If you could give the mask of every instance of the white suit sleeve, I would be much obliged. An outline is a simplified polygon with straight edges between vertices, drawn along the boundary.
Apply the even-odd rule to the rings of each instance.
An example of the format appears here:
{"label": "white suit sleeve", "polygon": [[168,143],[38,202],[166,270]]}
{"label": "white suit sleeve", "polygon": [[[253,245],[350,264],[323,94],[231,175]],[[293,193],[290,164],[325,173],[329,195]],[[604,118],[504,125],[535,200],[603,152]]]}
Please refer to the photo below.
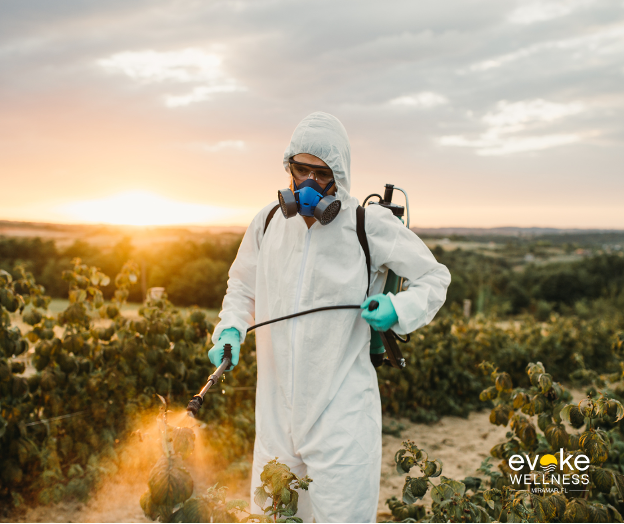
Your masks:
{"label": "white suit sleeve", "polygon": [[241,344],[244,341],[247,329],[253,324],[255,315],[256,268],[260,247],[264,233],[265,223],[268,213],[278,202],[273,202],[257,214],[246,231],[234,261],[228,273],[227,289],[219,316],[221,320],[215,328],[212,337],[213,342],[217,341],[223,330],[234,327],[240,332]]}
{"label": "white suit sleeve", "polygon": [[373,266],[379,267],[384,266],[406,280],[407,289],[395,295],[391,293],[389,295],[398,317],[398,321],[391,329],[400,334],[409,333],[429,323],[434,317],[445,301],[447,289],[451,281],[451,275],[446,266],[437,262],[430,250],[416,234],[404,226],[390,211],[377,206],[368,206],[366,212],[366,230],[369,241]]}

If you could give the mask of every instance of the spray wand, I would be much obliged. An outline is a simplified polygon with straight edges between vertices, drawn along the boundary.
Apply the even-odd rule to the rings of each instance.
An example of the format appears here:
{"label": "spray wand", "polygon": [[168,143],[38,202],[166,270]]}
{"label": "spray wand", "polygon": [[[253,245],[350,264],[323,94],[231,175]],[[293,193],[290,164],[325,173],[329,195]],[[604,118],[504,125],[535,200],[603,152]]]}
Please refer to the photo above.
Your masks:
{"label": "spray wand", "polygon": [[222,362],[213,374],[210,375],[207,382],[198,394],[195,395],[190,401],[187,407],[187,415],[195,419],[203,403],[204,396],[212,386],[218,382],[218,380],[226,369],[230,366],[232,357],[232,348],[230,344],[225,344],[224,349],[224,354]]}

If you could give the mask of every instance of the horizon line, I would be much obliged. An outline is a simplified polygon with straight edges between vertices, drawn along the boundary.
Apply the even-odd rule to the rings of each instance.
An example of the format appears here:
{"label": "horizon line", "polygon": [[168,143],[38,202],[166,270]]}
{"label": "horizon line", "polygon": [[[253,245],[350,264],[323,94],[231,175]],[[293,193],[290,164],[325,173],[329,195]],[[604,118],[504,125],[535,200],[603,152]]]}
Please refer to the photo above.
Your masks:
{"label": "horizon line", "polygon": [[[207,228],[228,229],[235,228],[246,229],[249,225],[231,224],[197,224],[191,223],[187,224],[155,225],[114,224],[104,223],[76,222],[55,222],[33,221],[2,219],[0,217],[0,225],[5,227],[16,226],[71,227],[88,227],[127,228],[139,230],[152,229],[173,229],[196,228]],[[504,225],[494,226],[482,226],[448,225],[446,226],[412,226],[409,230],[442,230],[446,229],[463,230],[481,230],[522,229],[545,230],[568,231],[602,232],[620,232],[624,233],[624,229],[608,227],[598,228],[575,227],[571,226],[566,227],[546,226],[535,225],[529,226]]]}

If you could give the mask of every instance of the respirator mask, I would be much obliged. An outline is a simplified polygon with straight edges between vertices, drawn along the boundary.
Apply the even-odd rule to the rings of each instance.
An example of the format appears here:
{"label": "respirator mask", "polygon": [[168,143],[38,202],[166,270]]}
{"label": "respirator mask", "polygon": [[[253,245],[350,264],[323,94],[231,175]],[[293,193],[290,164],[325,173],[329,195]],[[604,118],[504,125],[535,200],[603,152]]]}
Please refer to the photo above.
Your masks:
{"label": "respirator mask", "polygon": [[[331,169],[327,167],[296,162],[290,158],[289,163],[290,171],[293,178],[293,184],[294,192],[289,188],[278,191],[278,196],[280,207],[285,218],[292,218],[298,213],[303,216],[314,217],[323,225],[327,225],[335,219],[341,208],[341,202],[333,195],[327,195],[327,193],[335,183]],[[326,185],[322,188],[319,182]]]}

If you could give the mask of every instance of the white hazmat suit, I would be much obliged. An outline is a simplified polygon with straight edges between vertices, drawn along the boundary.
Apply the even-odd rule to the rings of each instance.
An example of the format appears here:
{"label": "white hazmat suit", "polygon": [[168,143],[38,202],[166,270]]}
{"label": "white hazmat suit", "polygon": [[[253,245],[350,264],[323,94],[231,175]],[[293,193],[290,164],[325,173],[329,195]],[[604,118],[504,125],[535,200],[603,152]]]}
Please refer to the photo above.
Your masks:
{"label": "white hazmat suit", "polygon": [[[262,512],[253,502],[253,491],[259,486],[262,467],[276,456],[299,476],[307,474],[313,479],[308,492],[300,492],[298,517],[310,522],[375,522],[379,494],[381,459],[381,406],[376,372],[370,360],[370,328],[358,310],[335,310],[310,314],[259,328],[256,332],[257,367],[256,428],[251,493],[252,511]],[[296,129],[284,156],[284,167],[288,169],[288,158],[304,152],[320,158],[332,169],[342,207],[337,217],[325,227],[316,221],[309,229],[300,214],[287,220],[278,209],[264,235],[265,219],[277,201],[259,211],[247,230],[229,274],[228,286],[214,340],[227,328],[237,328],[243,339],[250,325],[308,309],[334,305],[360,304],[365,300],[367,273],[365,257],[356,233],[356,199],[350,195],[350,146],[344,126],[330,114],[315,112],[304,119]],[[423,242],[386,209],[373,204],[366,209],[366,231],[371,257],[371,295],[382,292],[388,268],[407,279],[408,289],[391,298],[399,319],[392,329],[403,335],[429,323],[444,302],[451,275],[446,267],[438,263]]]}

